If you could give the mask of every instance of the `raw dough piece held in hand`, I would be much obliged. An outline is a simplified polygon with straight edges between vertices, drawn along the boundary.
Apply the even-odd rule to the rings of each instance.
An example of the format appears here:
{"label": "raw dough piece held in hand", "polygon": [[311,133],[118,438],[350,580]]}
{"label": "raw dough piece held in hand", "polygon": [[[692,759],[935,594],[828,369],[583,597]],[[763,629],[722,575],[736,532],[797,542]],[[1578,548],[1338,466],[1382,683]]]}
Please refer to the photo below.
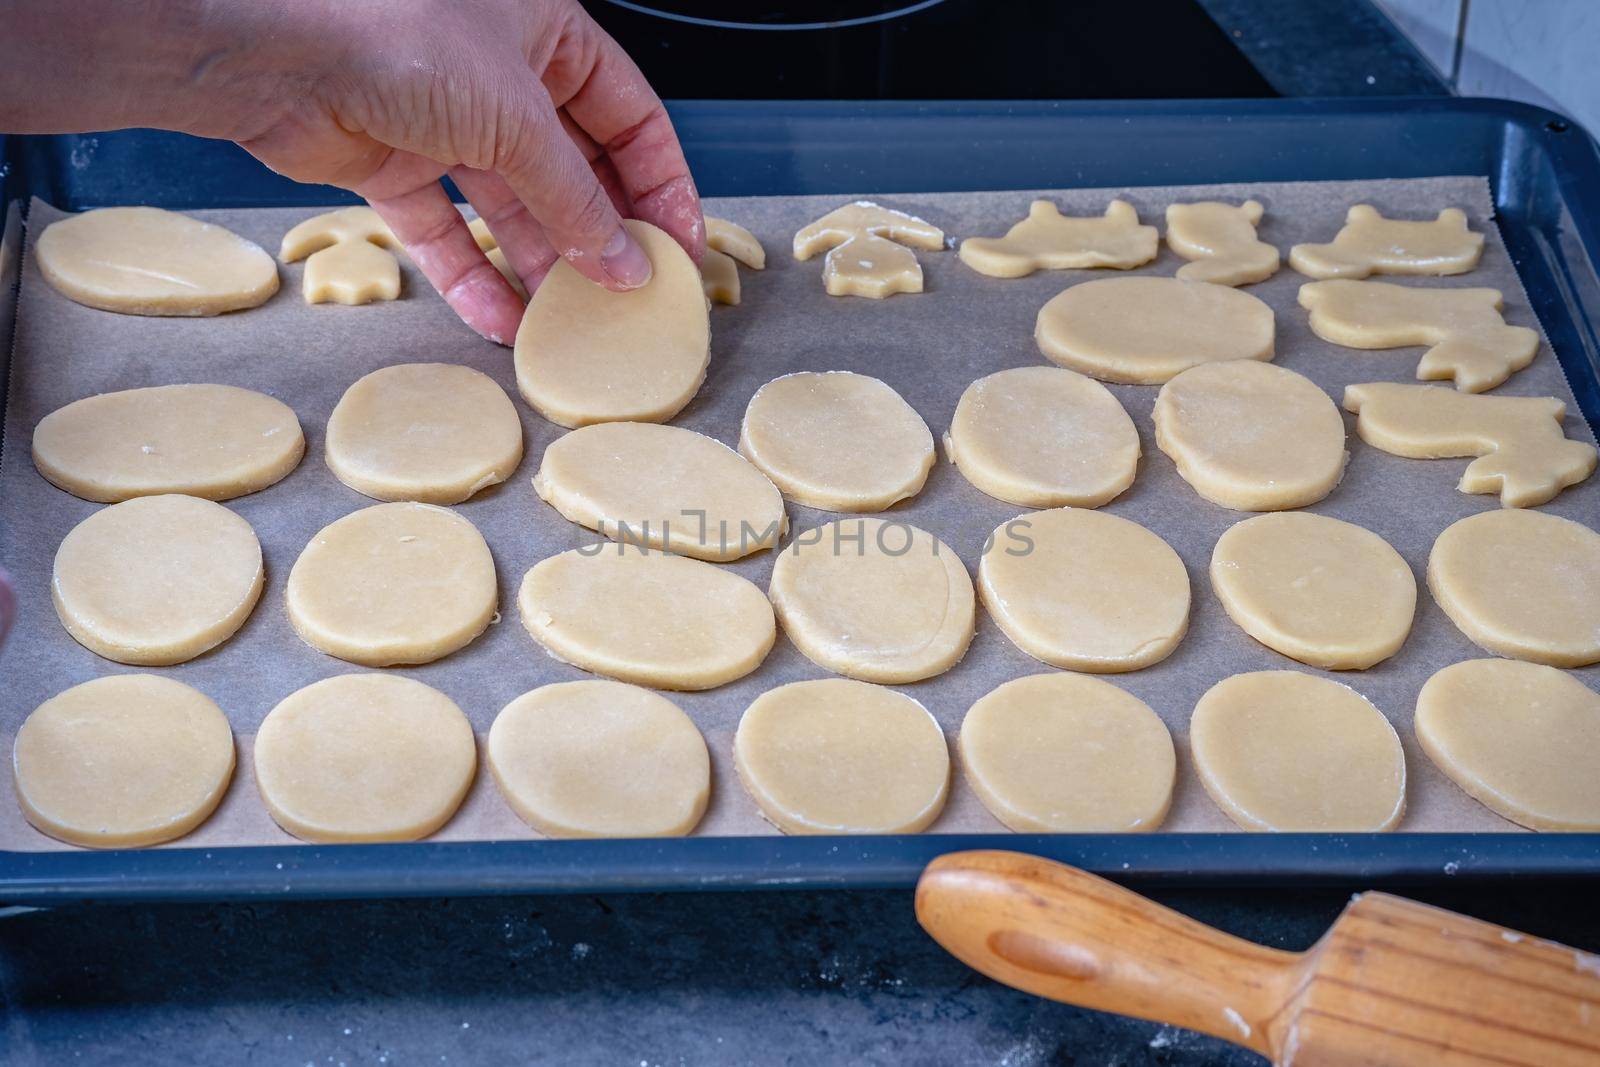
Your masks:
{"label": "raw dough piece held in hand", "polygon": [[978,273],[997,278],[1019,278],[1040,270],[1096,268],[1130,269],[1152,261],[1157,256],[1159,237],[1156,227],[1140,224],[1133,205],[1115,198],[1107,207],[1103,216],[1065,217],[1051,200],[1033,200],[1027,217],[1010,228],[1003,238],[972,237],[961,242],[959,253],[961,260]]}
{"label": "raw dough piece held in hand", "polygon": [[788,834],[887,834],[920,832],[942,812],[949,788],[949,749],[937,721],[917,700],[892,690],[844,678],[795,682],[769,691],[752,703],[740,720],[733,745],[737,774],[764,817]]}
{"label": "raw dough piece held in hand", "polygon": [[393,233],[372,208],[357,205],[318,215],[297,224],[283,238],[279,255],[286,264],[306,258],[303,281],[303,297],[308,304],[329,302],[350,305],[399,299],[401,280],[396,252],[401,248]]}
{"label": "raw dough piece held in hand", "polygon": [[628,838],[682,836],[693,830],[706,810],[710,789],[710,760],[704,739],[691,719],[671,701],[648,690],[614,681],[590,680],[544,685],[511,701],[497,716],[487,738],[486,758],[502,797],[522,819],[550,838]]}
{"label": "raw dough piece held in hand", "polygon": [[1055,363],[1105,381],[1132,384],[1160,384],[1189,368],[1204,363],[1245,359],[1264,361],[1273,359],[1275,324],[1272,309],[1255,296],[1220,286],[1161,277],[1137,276],[1100,279],[1072,286],[1046,303],[1037,315],[1035,338],[1041,351]]}
{"label": "raw dough piece held in hand", "polygon": [[325,449],[327,464],[341,482],[364,495],[381,500],[449,505],[463,502],[487,487],[503,482],[515,470],[523,455],[522,427],[516,408],[502,389],[488,376],[464,366],[434,362],[389,366],[362,377],[347,389],[327,422]]}
{"label": "raw dough piece held in hand", "polygon": [[857,201],[837,209],[798,231],[792,244],[795,259],[805,261],[822,252],[827,252],[822,271],[826,290],[830,295],[881,299],[897,293],[917,293],[923,290],[922,269],[911,247],[940,252],[945,246],[944,231],[914,216],[866,201]]}
{"label": "raw dough piece held in hand", "polygon": [[222,501],[258,491],[282,479],[295,468],[304,454],[304,437],[294,411],[276,399],[254,391],[224,385],[184,384],[126,390],[87,397],[56,410],[39,422],[32,439],[33,462],[41,475],[59,488],[88,501],[112,503],[137,497],[174,493]]}
{"label": "raw dough piece held in hand", "polygon": [[1530,363],[1539,349],[1540,335],[1531,328],[1507,325],[1501,313],[1502,293],[1491,288],[1439,289],[1399,286],[1386,282],[1338,280],[1307,283],[1299,289],[1299,303],[1310,311],[1310,329],[1324,340],[1357,349],[1383,349],[1421,345],[1431,346],[1419,363],[1416,377],[1423,380],[1452,380],[1462,392],[1477,393],[1493,388]]}
{"label": "raw dough piece held in hand", "polygon": [[235,765],[234,741],[226,715],[206,695],[177,681],[149,674],[125,674],[99,678],[74,686],[40,705],[25,721],[16,736],[14,758],[16,796],[25,816],[36,829],[57,839],[85,847],[124,848],[152,845],[182,837],[207,820],[225,793]]}
{"label": "raw dough piece held in hand", "polygon": [[1147,832],[1159,828],[1170,807],[1176,764],[1174,746],[1166,726],[1148,705],[1108,682],[1079,675],[1047,673],[1007,681],[974,703],[961,724],[958,741],[965,778],[991,813],[1009,828],[1020,833]]}
{"label": "raw dough piece held in hand", "polygon": [[248,522],[220,504],[179,494],[136,498],[99,510],[80,523],[63,539],[55,557],[52,590],[56,612],[72,637],[100,656],[120,663],[163,667],[191,660],[228,639],[243,625],[257,603],[264,583],[261,547]]}
{"label": "raw dough piece held in hand", "polygon": [[1434,221],[1410,221],[1385,218],[1372,206],[1363,204],[1350,207],[1345,224],[1330,244],[1299,244],[1291,248],[1290,263],[1296,271],[1314,278],[1365,278],[1372,274],[1409,275],[1456,275],[1476,268],[1484,246],[1484,235],[1469,230],[1466,214],[1458,208],[1442,209]]}
{"label": "raw dough piece held in hand", "polygon": [[935,459],[932,435],[922,418],[899,394],[880,380],[851,372],[801,372],[782,376],[761,387],[749,402],[742,422],[739,450],[795,502],[821,510],[864,512],[882,511],[921,492]]}
{"label": "raw dough piece held in hand", "polygon": [[1340,481],[1347,459],[1344,423],[1336,405],[1313,381],[1284,368],[1251,360],[1199,365],[1180,373],[1160,389],[1153,412],[1158,446],[1174,461],[1181,476],[1205,499],[1235,510],[1272,511],[1303,507],[1326,497]]}
{"label": "raw dough piece held in hand", "polygon": [[414,841],[429,836],[452,817],[471,785],[477,765],[476,744],[469,720],[448,696],[422,683],[396,675],[348,674],[329,678],[300,689],[279,703],[263,721],[254,741],[254,770],[261,796],[272,817],[283,829],[303,840],[322,843]]}
{"label": "raw dough piece held in hand", "polygon": [[1132,485],[1141,451],[1137,429],[1117,399],[1102,384],[1065,368],[1036,366],[1004,370],[975,381],[963,392],[944,440],[947,455],[971,484],[991,497],[1024,507],[1099,507]]}
{"label": "raw dough piece held in hand", "polygon": [[469,223],[469,231],[475,240],[480,250],[484,252],[491,265],[499,272],[525,302],[530,298],[525,285],[510,264],[484,219],[480,217],[472,219]]}
{"label": "raw dough piece held in hand", "polygon": [[1465,493],[1498,493],[1504,507],[1531,507],[1547,502],[1565,488],[1582,482],[1596,470],[1596,447],[1564,437],[1561,425],[1567,405],[1556,397],[1471,396],[1438,386],[1416,386],[1393,383],[1364,383],[1345,388],[1344,409],[1358,415],[1357,433],[1366,443],[1394,455],[1422,459],[1476,456],[1462,474],[1458,488]]}
{"label": "raw dough piece held in hand", "polygon": [[741,263],[752,270],[763,270],[765,265],[765,253],[758,240],[746,229],[728,220],[705,216],[707,251],[701,265],[702,280],[706,297],[709,301],[735,306],[741,301],[741,288],[737,265]]}
{"label": "raw dough piece held in hand", "polygon": [[1230,286],[1238,286],[1263,281],[1279,269],[1280,257],[1276,247],[1259,240],[1255,231],[1263,216],[1263,207],[1258,201],[1250,200],[1236,207],[1222,202],[1205,202],[1169,205],[1166,212],[1168,246],[1190,262],[1175,272],[1178,279]]}
{"label": "raw dough piece held in hand", "polygon": [[118,207],[89,211],[51,223],[35,242],[34,257],[43,276],[56,290],[77,303],[108,311],[145,316],[208,316],[259,306],[272,296],[280,286],[275,262],[262,248],[224,228],[177,213],[146,207]]}
{"label": "raw dough piece held in hand", "polygon": [[709,358],[709,318],[699,270],[676,240],[654,227],[633,219],[623,223],[648,256],[654,269],[650,281],[641,288],[623,292],[607,290],[585,278],[564,259],[557,262],[535,292],[516,336],[515,365],[519,389],[529,404],[550,422],[570,428],[611,421],[666,422],[691,401],[704,379]]}
{"label": "raw dough piece held in hand", "polygon": [[1235,675],[1216,684],[1197,703],[1190,722],[1190,739],[1199,780],[1218,807],[1243,829],[1255,831],[1304,832],[1368,832],[1393,830],[1405,814],[1406,770],[1400,739],[1386,718],[1367,699],[1343,684],[1295,671],[1264,671]]}
{"label": "raw dough piece held in hand", "polygon": [[569,520],[621,542],[665,550],[712,562],[727,562],[777,545],[788,525],[780,491],[750,462],[717,440],[683,428],[644,423],[606,423],[574,430],[549,445],[532,483],[537,493]]}

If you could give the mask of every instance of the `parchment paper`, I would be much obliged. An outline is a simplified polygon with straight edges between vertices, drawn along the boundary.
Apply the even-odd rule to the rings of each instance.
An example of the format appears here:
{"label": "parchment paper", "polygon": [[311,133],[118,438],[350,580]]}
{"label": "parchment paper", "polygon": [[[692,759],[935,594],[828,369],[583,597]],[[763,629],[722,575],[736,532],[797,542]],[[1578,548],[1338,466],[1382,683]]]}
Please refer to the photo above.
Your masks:
{"label": "parchment paper", "polygon": [[[401,301],[356,307],[304,304],[300,294],[302,265],[283,267],[281,292],[259,309],[211,319],[136,319],[71,304],[43,281],[32,259],[32,241],[60,212],[36,202],[31,212],[0,474],[0,560],[18,583],[22,618],[0,657],[0,741],[7,745],[30,710],[62,689],[97,676],[134,670],[99,659],[70,639],[54,616],[48,591],[52,557],[63,535],[98,507],[50,487],[31,466],[28,441],[40,417],[92,392],[179,382],[221,382],[265,391],[292,405],[305,428],[309,451],[299,468],[276,486],[229,503],[258,531],[269,579],[260,605],[238,635],[207,655],[163,672],[205,691],[225,709],[239,738],[239,770],[219,813],[177,845],[280,844],[292,840],[270,821],[251,778],[250,743],[258,723],[282,697],[320,678],[361,669],[317,653],[295,637],[282,607],[285,576],[300,550],[322,525],[372,502],[337,482],[323,463],[323,426],[343,390],[357,377],[393,362],[456,361],[484,370],[515,395],[511,353],[467,331],[408,262]],[[851,370],[879,377],[899,391],[941,437],[968,383],[998,369],[1044,363],[1031,338],[1037,308],[1065,287],[1108,272],[1042,272],[1016,281],[981,277],[947,252],[921,253],[927,292],[876,301],[825,296],[817,260],[797,263],[788,252],[793,232],[848,196],[715,199],[706,208],[751,228],[768,250],[765,272],[742,271],[744,303],[712,310],[712,363],[703,390],[675,422],[733,445],[746,402],[759,385],[790,370]],[[1460,792],[1420,751],[1410,726],[1416,693],[1434,670],[1483,653],[1461,635],[1428,596],[1422,578],[1431,541],[1450,521],[1498,506],[1496,497],[1463,495],[1454,488],[1466,460],[1418,461],[1390,456],[1360,442],[1347,415],[1351,461],[1342,485],[1311,510],[1371,527],[1399,550],[1419,577],[1419,609],[1414,630],[1399,655],[1367,671],[1329,674],[1369,697],[1394,723],[1407,750],[1409,807],[1402,830],[1516,830]],[[1111,190],[867,195],[940,224],[953,238],[1003,233],[1042,194],[1071,214],[1099,213],[1113,194],[1134,202],[1142,220],[1162,226],[1170,201],[1256,198],[1267,206],[1261,237],[1285,250],[1294,242],[1331,240],[1351,202],[1369,202],[1391,215],[1430,217],[1443,206],[1461,206],[1488,239],[1481,267],[1466,275],[1414,284],[1499,287],[1510,323],[1538,326],[1494,224],[1486,179],[1466,177],[1395,181],[1254,184]],[[1192,627],[1175,654],[1155,667],[1111,679],[1149,703],[1169,725],[1180,755],[1176,795],[1164,832],[1234,830],[1198,785],[1185,729],[1194,703],[1215,681],[1244,670],[1307,668],[1258,645],[1226,618],[1207,580],[1208,557],[1219,534],[1244,516],[1199,499],[1155,446],[1150,414],[1156,387],[1111,386],[1138,426],[1145,452],[1135,485],[1106,509],[1156,530],[1184,557],[1193,587]],[[487,537],[499,570],[502,620],[464,651],[404,672],[451,695],[483,735],[501,706],[532,687],[586,675],[545,655],[516,617],[514,594],[525,570],[545,556],[597,540],[537,498],[529,483],[545,447],[561,433],[519,401],[528,455],[513,479],[459,507]],[[739,716],[757,694],[787,681],[828,676],[781,638],[765,665],[741,681],[704,693],[671,695],[704,730],[712,755],[715,791],[699,835],[774,834],[737,783],[729,747]],[[1366,353],[1315,339],[1295,295],[1305,278],[1286,268],[1249,289],[1277,311],[1277,362],[1312,378],[1337,400],[1349,382],[1413,379],[1421,348]],[[938,535],[974,569],[987,533],[1020,511],[975,491],[942,457],[922,494],[892,514]],[[965,660],[944,676],[904,688],[930,708],[953,741],[965,709],[997,683],[1048,669],[1015,649],[980,610],[977,635]],[[473,792],[438,840],[538,837],[509,811],[482,767]],[[1496,393],[1565,398],[1568,435],[1592,441],[1549,346]],[[275,251],[283,233],[309,210],[196,211]],[[948,807],[932,832],[1002,831],[955,770]],[[25,824],[8,783],[0,800],[0,849],[65,848]],[[1598,525],[1600,479],[1562,493],[1543,510]],[[770,552],[731,566],[765,588],[773,564]],[[791,529],[806,530],[834,516],[790,504]],[[1184,262],[1164,247],[1143,273],[1170,275]],[[1586,684],[1600,686],[1600,668],[1576,672]]]}

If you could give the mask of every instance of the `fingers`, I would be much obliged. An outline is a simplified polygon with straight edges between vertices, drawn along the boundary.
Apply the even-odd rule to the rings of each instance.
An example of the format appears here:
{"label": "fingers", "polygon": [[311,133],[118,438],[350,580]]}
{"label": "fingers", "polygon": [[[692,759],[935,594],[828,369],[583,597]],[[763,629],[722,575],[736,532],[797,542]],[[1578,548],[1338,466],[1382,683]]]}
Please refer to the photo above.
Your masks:
{"label": "fingers", "polygon": [[14,595],[8,576],[4,570],[0,570],[0,645],[2,647],[16,615],[16,607]]}
{"label": "fingers", "polygon": [[465,167],[455,167],[449,172],[453,181],[484,220],[510,265],[529,293],[534,292],[559,257],[540,225],[529,213],[508,184],[496,173]]}

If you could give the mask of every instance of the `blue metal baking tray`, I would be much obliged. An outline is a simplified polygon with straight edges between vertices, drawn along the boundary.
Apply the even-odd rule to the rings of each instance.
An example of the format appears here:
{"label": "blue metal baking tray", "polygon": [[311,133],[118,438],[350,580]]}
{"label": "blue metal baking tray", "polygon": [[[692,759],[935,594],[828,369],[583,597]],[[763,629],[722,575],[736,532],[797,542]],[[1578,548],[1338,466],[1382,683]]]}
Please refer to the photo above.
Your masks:
{"label": "blue metal baking tray", "polygon": [[[855,103],[683,102],[670,108],[703,194],[725,196],[904,190],[937,191],[1474,175],[1489,176],[1502,233],[1532,302],[1591,425],[1600,425],[1600,152],[1582,128],[1553,112],[1500,100],[1351,100],[1080,103]],[[1130,882],[1395,884],[1441,878],[1600,877],[1600,835],[1468,834],[1269,835],[1160,833],[1145,835],[940,835],[857,838],[701,838],[637,841],[536,841],[0,854],[0,903],[45,904],[82,900],[371,897],[617,890],[908,886],[932,856],[961,848],[1001,847],[1034,852]],[[172,208],[330,204],[351,199],[337,190],[296,185],[267,171],[234,146],[146,130],[108,134],[0,139],[7,254],[0,255],[0,353],[10,353],[20,206],[35,194],[67,210],[137,202]]]}

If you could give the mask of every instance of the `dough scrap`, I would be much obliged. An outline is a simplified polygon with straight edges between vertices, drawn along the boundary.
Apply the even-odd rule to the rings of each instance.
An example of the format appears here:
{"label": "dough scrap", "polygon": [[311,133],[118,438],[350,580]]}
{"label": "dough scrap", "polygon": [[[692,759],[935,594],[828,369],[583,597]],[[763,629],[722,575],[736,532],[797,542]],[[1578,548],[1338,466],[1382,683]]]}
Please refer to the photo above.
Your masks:
{"label": "dough scrap", "polygon": [[437,363],[413,363],[385,367],[360,378],[346,390],[330,416],[326,427],[325,454],[328,466],[343,484],[369,497],[389,501],[411,501],[443,505],[457,504],[510,477],[523,456],[522,426],[516,408],[503,390],[489,376],[466,366]]}
{"label": "dough scrap", "polygon": [[514,355],[518,385],[524,399],[548,421],[569,428],[610,421],[668,422],[698,393],[709,362],[709,318],[699,270],[675,240],[657,228],[633,219],[623,221],[653,263],[653,279],[640,289],[612,293],[582,276],[564,259],[557,262],[535,292],[517,334]]}
{"label": "dough scrap", "polygon": [[1253,199],[1238,206],[1215,201],[1170,205],[1166,212],[1168,245],[1179,255],[1190,261],[1175,273],[1178,279],[1231,286],[1237,286],[1263,281],[1275,273],[1281,264],[1278,249],[1258,239],[1256,231],[1264,212],[1263,205]]}
{"label": "dough scrap", "polygon": [[1438,536],[1429,556],[1427,580],[1435,599],[1459,629],[1476,644],[1499,655],[1561,667],[1577,667],[1600,662],[1600,534],[1579,523],[1540,512],[1505,510],[1481,513],[1456,521]]}
{"label": "dough scrap", "polygon": [[174,493],[220,501],[259,491],[279,481],[297,466],[304,453],[304,436],[294,412],[287,405],[262,393],[226,385],[182,384],[116,391],[83,398],[54,411],[39,422],[32,437],[32,460],[42,476],[62,490],[87,500],[111,504],[136,497]]}
{"label": "dough scrap", "polygon": [[1432,221],[1414,221],[1385,218],[1371,205],[1357,204],[1348,209],[1346,222],[1330,244],[1301,244],[1291,247],[1290,265],[1297,271],[1314,278],[1364,278],[1374,273],[1396,275],[1455,275],[1473,270],[1479,262],[1484,245],[1484,234],[1469,231],[1466,213],[1456,208],[1446,208]]}
{"label": "dough scrap", "polygon": [[1390,722],[1364,697],[1341,683],[1294,671],[1261,671],[1231,676],[1214,685],[1197,703],[1189,726],[1197,776],[1217,806],[1244,830],[1291,832],[1368,832],[1393,830],[1405,812],[1406,768],[1400,740]]}
{"label": "dough scrap", "polygon": [[1236,510],[1271,511],[1303,507],[1324,498],[1340,483],[1347,460],[1344,422],[1335,404],[1315,383],[1297,373],[1275,365],[1250,361],[1202,364],[1184,371],[1162,386],[1153,410],[1157,444],[1174,462],[1180,475],[1206,500]]}
{"label": "dough scrap", "polygon": [[469,230],[477,243],[479,249],[485,253],[487,259],[525,302],[530,298],[525,285],[510,264],[484,219],[478,217],[469,220]]}
{"label": "dough scrap", "polygon": [[1168,814],[1177,764],[1173,743],[1164,722],[1143,702],[1108,682],[1079,675],[1047,673],[1015,679],[999,686],[973,704],[961,724],[958,745],[965,778],[988,810],[1011,830],[1027,833],[1082,832],[1144,832],[1156,830]]}
{"label": "dough scrap", "polygon": [[39,831],[68,843],[94,848],[122,848],[152,845],[184,836],[209,818],[227,789],[235,764],[234,742],[227,717],[206,695],[177,681],[149,674],[126,674],[99,678],[74,686],[41,704],[20,727],[14,743],[14,774],[17,798],[27,820]]}
{"label": "dough scrap", "polygon": [[882,299],[897,293],[917,293],[923,290],[922,268],[911,248],[938,251],[945,249],[945,232],[921,219],[868,201],[857,201],[834,210],[798,231],[793,242],[793,256],[801,262],[826,251],[823,274],[826,291],[831,295]]}
{"label": "dough scrap", "polygon": [[371,207],[353,206],[314,216],[294,226],[282,239],[279,256],[286,264],[306,258],[303,279],[303,296],[307,304],[330,302],[351,305],[399,299],[401,283],[398,258],[393,253],[401,248],[393,233]]}
{"label": "dough scrap", "polygon": [[958,253],[961,260],[978,273],[997,278],[1021,278],[1042,269],[1114,268],[1127,270],[1149,262],[1157,256],[1159,237],[1156,227],[1140,224],[1135,208],[1124,200],[1112,199],[1102,216],[1064,217],[1053,201],[1033,200],[1026,218],[1012,226],[1002,238],[973,237],[962,241]]}
{"label": "dough scrap", "polygon": [[162,667],[190,660],[229,639],[243,624],[257,604],[264,582],[261,547],[249,523],[221,505],[194,497],[171,494],[136,498],[104,508],[82,521],[64,538],[55,555],[52,592],[57,615],[73,638],[96,654],[119,663]]}
{"label": "dough scrap", "polygon": [[589,680],[545,685],[515,699],[500,712],[488,733],[486,759],[503,798],[522,819],[549,837],[662,837],[687,835],[698,824],[706,808],[710,789],[710,760],[704,740],[691,719],[671,701],[649,690],[613,681]]}
{"label": "dough scrap", "polygon": [[1117,398],[1099,382],[1065,368],[1034,366],[1001,371],[975,381],[963,392],[944,440],[946,454],[971,484],[991,497],[1026,508],[1099,507],[1119,495],[1133,483],[1142,449],[1136,428]]}
{"label": "dough scrap", "polygon": [[705,690],[728,683],[755,670],[771,650],[776,634],[772,607],[758,587],[738,575],[701,561],[618,543],[574,549],[543,560],[526,573],[519,596],[520,617],[531,636],[557,658],[585,670],[641,685],[673,690]]}
{"label": "dough scrap", "polygon": [[425,838],[445,824],[457,810],[473,780],[477,760],[475,739],[468,718],[447,695],[412,679],[396,675],[349,674],[328,678],[300,689],[279,703],[262,722],[254,741],[254,771],[261,796],[272,817],[283,829],[303,840],[322,843],[411,841]]}
{"label": "dough scrap", "polygon": [[1190,597],[1189,579],[1181,559],[1161,537],[1136,523],[1108,513],[1076,508],[1059,508],[1021,516],[996,529],[980,562],[978,588],[982,602],[1004,634],[1023,652],[1053,666],[1093,673],[1118,673],[1141,669],[1168,657],[1187,632]]}
{"label": "dough scrap", "polygon": [[1419,362],[1416,377],[1422,380],[1451,380],[1462,392],[1479,393],[1503,383],[1514,372],[1528,366],[1539,349],[1540,336],[1533,328],[1507,325],[1500,311],[1503,305],[1502,293],[1491,288],[1427,289],[1376,282],[1339,279],[1307,283],[1299,289],[1299,303],[1310,311],[1310,329],[1324,340],[1358,349],[1382,349],[1420,345],[1430,346]]}
{"label": "dough scrap", "polygon": [[860,512],[882,511],[921,492],[935,459],[932,435],[922,417],[892,388],[876,378],[849,372],[802,372],[785,375],[764,384],[751,398],[742,421],[739,451],[763,471],[784,494],[798,503],[821,510]]}
{"label": "dough scrap", "polygon": [[975,603],[972,581],[956,552],[927,532],[905,523],[872,518],[846,518],[800,533],[780,554],[774,566],[769,594],[778,618],[796,648],[818,665],[847,677],[887,684],[907,683],[939,675],[954,666],[965,654],[975,629]]}
{"label": "dough scrap", "polygon": [[1243,359],[1270,361],[1274,354],[1274,316],[1271,308],[1254,296],[1221,286],[1154,276],[1132,276],[1093,280],[1070,287],[1046,303],[1038,313],[1035,338],[1041,351],[1055,363],[1105,381],[1133,384],[1161,384],[1184,370],[1203,363]]}
{"label": "dough scrap", "polygon": [[80,304],[117,313],[152,316],[207,316],[256,307],[274,295],[280,286],[275,262],[261,247],[222,227],[178,213],[147,207],[121,207],[92,210],[51,223],[39,236],[33,253],[42,275],[59,293]]}
{"label": "dough scrap", "polygon": [[1431,760],[1464,791],[1506,819],[1531,829],[1590,832],[1600,831],[1600,696],[1571,676],[1549,667],[1499,659],[1481,659],[1452,664],[1433,675],[1419,692],[1415,720],[1418,741]]}
{"label": "dough scrap", "polygon": [[1524,508],[1546,503],[1565,488],[1586,480],[1596,469],[1596,448],[1585,442],[1566,439],[1561,429],[1567,405],[1556,397],[1473,396],[1442,387],[1367,382],[1346,387],[1343,408],[1358,415],[1357,434],[1370,445],[1399,456],[1424,459],[1476,456],[1460,476],[1459,489],[1465,493],[1499,493],[1502,506]]}
{"label": "dough scrap", "polygon": [[495,566],[486,542],[470,521],[444,508],[412,501],[367,506],[326,526],[314,536],[293,565],[285,589],[290,622],[304,641],[321,652],[351,662],[373,667],[433,662],[465,646],[483,632],[495,616],[497,597]]}
{"label": "dough scrap", "polygon": [[758,696],[742,716],[734,740],[735,765],[741,782],[766,819],[789,834],[884,834],[921,832],[942,812],[949,787],[949,748],[935,719],[917,700],[895,691],[847,679],[823,679],[786,684]]}
{"label": "dough scrap", "polygon": [[735,306],[741,301],[741,287],[736,263],[742,263],[753,270],[762,270],[765,266],[765,252],[757,239],[746,229],[728,220],[705,216],[707,251],[700,265],[705,295],[709,301]]}
{"label": "dough scrap", "polygon": [[777,546],[788,525],[781,493],[755,465],[717,440],[683,428],[646,423],[605,423],[574,430],[549,445],[532,483],[538,494],[569,520],[617,541],[657,548],[708,561],[726,562]]}
{"label": "dough scrap", "polygon": [[1404,559],[1379,535],[1352,523],[1310,513],[1288,512],[1258,516],[1239,522],[1224,533],[1215,546],[1210,567],[1212,585],[1229,616],[1249,636],[1277,652],[1313,666],[1332,670],[1365,669],[1395,654],[1407,638],[1414,619],[1417,595],[1416,580]]}

